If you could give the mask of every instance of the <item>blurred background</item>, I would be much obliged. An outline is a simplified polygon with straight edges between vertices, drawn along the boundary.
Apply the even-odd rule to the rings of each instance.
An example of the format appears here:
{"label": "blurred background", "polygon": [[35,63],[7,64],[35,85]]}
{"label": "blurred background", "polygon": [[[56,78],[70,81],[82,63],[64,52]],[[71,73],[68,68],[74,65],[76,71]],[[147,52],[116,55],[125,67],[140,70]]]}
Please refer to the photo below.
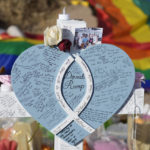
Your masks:
{"label": "blurred background", "polygon": [[[43,43],[43,32],[47,26],[55,25],[59,14],[62,13],[63,8],[66,7],[66,10],[72,19],[82,19],[86,21],[88,27],[100,27],[104,28],[104,32],[102,42],[113,44],[121,48],[129,55],[133,62],[135,67],[135,71],[141,73],[141,81],[142,86],[145,90],[144,103],[145,115],[141,115],[137,118],[130,115],[116,115],[109,120],[105,125],[94,134],[89,137],[85,140],[84,147],[85,150],[127,150],[125,149],[134,150],[150,150],[150,111],[150,72],[150,0],[0,0],[0,75],[10,75],[11,73],[12,66],[17,57],[26,49],[31,46],[36,44]],[[134,129],[132,124],[133,120],[135,121],[138,129],[137,138],[133,139],[131,134]],[[46,133],[49,131],[43,131],[43,127],[40,127],[43,133],[47,136],[50,141],[54,141],[53,135]],[[42,148],[44,150],[49,150],[51,146],[53,149],[53,142],[50,142],[49,146]],[[2,125],[6,120],[2,119],[1,121],[1,129],[3,132]],[[29,122],[25,118],[23,122]],[[10,125],[14,127],[14,122]],[[106,149],[105,145],[110,145]],[[14,121],[17,122],[18,118]],[[108,138],[101,138],[106,137]]]}

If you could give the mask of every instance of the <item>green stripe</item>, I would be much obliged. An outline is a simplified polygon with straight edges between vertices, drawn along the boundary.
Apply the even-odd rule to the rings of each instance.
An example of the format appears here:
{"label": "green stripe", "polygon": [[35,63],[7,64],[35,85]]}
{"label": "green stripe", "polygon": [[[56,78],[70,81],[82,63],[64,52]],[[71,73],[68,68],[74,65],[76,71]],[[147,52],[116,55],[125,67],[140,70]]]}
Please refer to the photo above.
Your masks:
{"label": "green stripe", "polygon": [[146,70],[142,70],[135,68],[136,73],[137,72],[140,72],[144,74],[146,79],[146,80],[150,80],[150,69]]}
{"label": "green stripe", "polygon": [[32,46],[33,44],[23,41],[19,42],[12,42],[14,41],[10,42],[4,42],[0,41],[0,54],[8,54],[12,55],[10,54],[15,55],[19,55],[26,49]]}
{"label": "green stripe", "polygon": [[138,7],[141,9],[142,9],[143,12],[147,15],[148,15],[148,18],[147,23],[150,27],[150,1],[146,0],[133,0],[133,1],[137,6]]}
{"label": "green stripe", "polygon": [[150,1],[146,0],[133,0],[134,3],[141,9],[142,9],[143,12],[149,16],[150,16]]}

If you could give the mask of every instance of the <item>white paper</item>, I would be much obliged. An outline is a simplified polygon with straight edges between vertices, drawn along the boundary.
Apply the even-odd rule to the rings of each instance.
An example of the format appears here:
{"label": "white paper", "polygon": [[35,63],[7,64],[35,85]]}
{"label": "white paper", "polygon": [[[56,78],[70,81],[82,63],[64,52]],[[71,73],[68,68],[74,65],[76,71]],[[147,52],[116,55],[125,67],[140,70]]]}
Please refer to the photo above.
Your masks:
{"label": "white paper", "polygon": [[60,139],[59,137],[55,136],[55,145],[54,143],[55,147],[55,150],[83,150],[83,143],[80,143],[78,146],[74,147],[76,146],[72,146],[69,144]]}
{"label": "white paper", "polygon": [[25,110],[17,99],[14,93],[15,92],[0,92],[0,118],[7,117],[30,117],[29,113]]}
{"label": "white paper", "polygon": [[[0,92],[0,118],[7,117],[30,117],[30,114],[25,110],[17,99],[14,93],[15,92]],[[139,106],[141,113],[140,111],[141,115],[143,113],[144,97],[144,89],[142,88],[140,88],[135,90],[136,100],[136,105]],[[134,112],[134,106],[135,108],[134,101],[134,95],[132,95],[132,96],[125,106],[123,108],[119,113],[120,114],[133,114]]]}
{"label": "white paper", "polygon": [[135,89],[134,93],[131,97],[129,101],[127,103],[122,109],[119,113],[120,114],[134,114],[135,105],[135,103],[138,109],[137,112],[138,114],[142,114],[143,113],[144,103],[144,89],[142,88],[138,88],[140,89]]}

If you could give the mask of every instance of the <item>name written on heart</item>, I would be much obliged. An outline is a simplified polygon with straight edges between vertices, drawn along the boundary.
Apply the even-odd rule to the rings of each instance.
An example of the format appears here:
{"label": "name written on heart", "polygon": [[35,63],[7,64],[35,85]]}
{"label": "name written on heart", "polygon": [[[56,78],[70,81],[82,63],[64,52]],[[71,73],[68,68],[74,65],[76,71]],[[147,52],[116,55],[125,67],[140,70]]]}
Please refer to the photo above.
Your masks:
{"label": "name written on heart", "polygon": [[81,91],[84,89],[85,85],[81,84],[76,84],[76,85],[73,83],[77,83],[73,81],[78,80],[84,80],[85,78],[84,74],[80,75],[73,75],[71,71],[68,71],[66,74],[65,79],[67,79],[65,83],[64,84],[64,89],[79,89]]}

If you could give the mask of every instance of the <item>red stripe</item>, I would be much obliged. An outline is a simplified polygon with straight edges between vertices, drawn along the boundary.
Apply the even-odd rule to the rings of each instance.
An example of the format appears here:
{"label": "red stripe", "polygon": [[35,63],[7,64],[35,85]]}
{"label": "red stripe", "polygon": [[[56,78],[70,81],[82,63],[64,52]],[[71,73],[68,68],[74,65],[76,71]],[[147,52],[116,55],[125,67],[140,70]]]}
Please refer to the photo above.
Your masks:
{"label": "red stripe", "polygon": [[104,37],[103,38],[102,43],[107,43],[119,45],[127,46],[131,48],[136,48],[138,50],[148,50],[149,49],[150,51],[150,42],[145,43],[141,43],[129,42],[120,42],[112,40],[111,36],[106,36]]}
{"label": "red stripe", "polygon": [[37,40],[43,40],[44,38],[44,36],[42,35],[32,34],[27,32],[25,33],[24,33],[27,38],[29,38]]}
{"label": "red stripe", "polygon": [[1,35],[0,33],[0,40],[10,39],[15,38],[11,36],[6,33],[2,33]]}
{"label": "red stripe", "polygon": [[90,5],[95,6],[96,4],[95,0],[88,0],[90,4]]}

